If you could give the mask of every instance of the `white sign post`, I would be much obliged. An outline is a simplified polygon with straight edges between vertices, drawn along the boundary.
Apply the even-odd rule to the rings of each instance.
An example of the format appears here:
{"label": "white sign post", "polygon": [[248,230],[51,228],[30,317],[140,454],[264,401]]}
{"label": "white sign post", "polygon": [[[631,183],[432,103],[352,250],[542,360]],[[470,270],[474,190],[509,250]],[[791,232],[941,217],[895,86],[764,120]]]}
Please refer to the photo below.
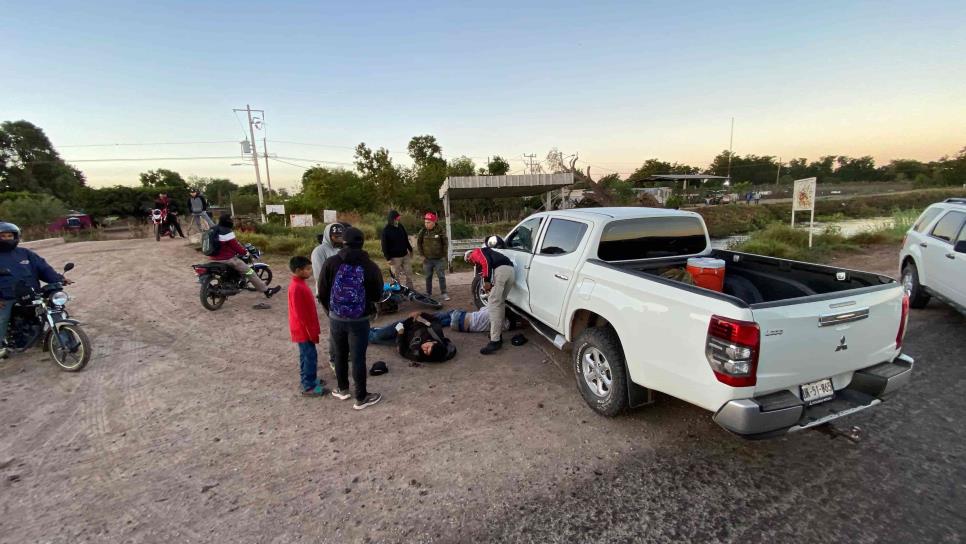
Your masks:
{"label": "white sign post", "polygon": [[794,181],[794,186],[792,198],[793,205],[791,225],[794,229],[795,221],[795,212],[803,210],[808,210],[811,212],[809,229],[809,248],[812,248],[812,240],[814,223],[815,203],[816,188],[817,178],[813,177]]}
{"label": "white sign post", "polygon": [[334,223],[338,221],[337,214],[339,213],[335,210],[331,210],[325,209],[327,210],[323,210],[323,222],[326,224]]}
{"label": "white sign post", "polygon": [[288,220],[285,216],[285,205],[270,205],[265,206],[267,215],[276,214],[283,216],[283,224]]}
{"label": "white sign post", "polygon": [[290,214],[290,224],[292,228],[299,227],[310,227],[314,226],[314,220],[312,214]]}

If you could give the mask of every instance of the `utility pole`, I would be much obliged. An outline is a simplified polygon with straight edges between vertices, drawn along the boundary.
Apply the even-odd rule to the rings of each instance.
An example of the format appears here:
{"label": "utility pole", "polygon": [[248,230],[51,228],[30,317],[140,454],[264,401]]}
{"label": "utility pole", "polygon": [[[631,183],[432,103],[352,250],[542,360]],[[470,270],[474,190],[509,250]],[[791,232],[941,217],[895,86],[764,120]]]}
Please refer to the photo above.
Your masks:
{"label": "utility pole", "polygon": [[248,120],[251,138],[252,159],[255,170],[257,190],[259,199],[259,209],[261,222],[265,224],[266,220],[264,210],[264,197],[260,174],[257,151],[257,144],[254,135],[254,125],[252,115],[252,111],[260,112],[264,118],[264,110],[254,110],[247,104],[245,109],[233,109],[234,112],[242,111],[246,112]]}
{"label": "utility pole", "polygon": [[272,190],[270,177],[269,166],[269,157],[267,149],[267,138],[263,138],[263,148],[264,152],[263,154],[265,161],[266,178],[268,191],[271,196]]}
{"label": "utility pole", "polygon": [[776,177],[776,185],[778,185],[780,181],[780,175],[782,164],[782,159],[780,156],[778,162],[778,167]]}
{"label": "utility pole", "polygon": [[730,173],[732,160],[733,148],[733,141],[734,121],[734,117],[731,117],[731,125],[729,143],[729,150],[727,172],[727,179],[730,185],[731,178]]}
{"label": "utility pole", "polygon": [[523,157],[528,160],[524,162],[528,165],[528,174],[534,174],[534,160],[536,156],[535,154],[529,154],[531,155],[524,154]]}

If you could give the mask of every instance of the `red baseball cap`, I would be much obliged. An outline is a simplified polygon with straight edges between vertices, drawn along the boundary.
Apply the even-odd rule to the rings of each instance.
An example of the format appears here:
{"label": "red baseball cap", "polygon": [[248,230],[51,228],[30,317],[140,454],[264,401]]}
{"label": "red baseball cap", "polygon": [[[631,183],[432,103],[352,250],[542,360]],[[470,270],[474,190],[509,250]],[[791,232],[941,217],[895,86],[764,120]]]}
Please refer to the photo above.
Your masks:
{"label": "red baseball cap", "polygon": [[424,220],[435,222],[437,221],[438,217],[435,213],[431,212],[427,212],[424,216]]}

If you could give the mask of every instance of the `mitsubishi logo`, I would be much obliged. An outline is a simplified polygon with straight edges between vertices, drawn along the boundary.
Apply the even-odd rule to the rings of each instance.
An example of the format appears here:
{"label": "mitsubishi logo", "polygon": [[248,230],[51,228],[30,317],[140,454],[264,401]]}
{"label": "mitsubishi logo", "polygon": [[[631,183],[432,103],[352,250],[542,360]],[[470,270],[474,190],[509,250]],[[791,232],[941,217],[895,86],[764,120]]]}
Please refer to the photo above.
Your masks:
{"label": "mitsubishi logo", "polygon": [[845,336],[842,336],[839,342],[839,345],[836,347],[835,352],[844,351],[848,349],[848,347]]}

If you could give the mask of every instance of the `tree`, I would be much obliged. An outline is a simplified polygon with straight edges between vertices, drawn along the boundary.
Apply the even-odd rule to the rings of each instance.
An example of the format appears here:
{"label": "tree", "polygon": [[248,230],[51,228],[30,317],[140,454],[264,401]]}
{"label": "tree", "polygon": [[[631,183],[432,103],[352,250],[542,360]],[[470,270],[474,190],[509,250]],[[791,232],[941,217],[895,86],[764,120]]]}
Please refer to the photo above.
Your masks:
{"label": "tree", "polygon": [[447,167],[447,176],[473,176],[475,173],[476,167],[472,159],[463,156],[450,160]]}
{"label": "tree", "polygon": [[931,170],[930,165],[917,160],[907,159],[897,159],[890,162],[885,168],[885,173],[886,177],[897,180],[914,180],[921,176],[931,176]]}
{"label": "tree", "polygon": [[364,142],[357,145],[355,152],[355,165],[362,176],[374,185],[379,201],[383,203],[390,203],[395,202],[404,184],[404,176],[402,171],[393,164],[388,150],[382,147],[373,152]]}
{"label": "tree", "polygon": [[187,183],[179,173],[165,169],[159,169],[140,173],[139,178],[142,186],[150,188],[175,187],[180,187],[187,188]]}
{"label": "tree", "polygon": [[307,205],[312,206],[317,210],[326,209],[333,209],[343,211],[357,211],[364,212],[375,211],[379,205],[372,197],[374,190],[374,185],[368,180],[351,171],[340,169],[331,169],[320,167],[312,167],[302,175],[302,198]]}
{"label": "tree", "polygon": [[759,156],[751,154],[742,156],[724,150],[714,158],[707,172],[720,176],[725,176],[729,174],[729,154],[731,158],[730,176],[733,183],[748,182],[755,185],[774,184],[778,170],[778,163],[775,156]]}
{"label": "tree", "polygon": [[63,161],[42,129],[24,120],[12,122],[4,122],[0,127],[0,191],[25,191],[51,194],[63,200],[71,200],[77,191],[85,185],[86,180],[81,172]]}
{"label": "tree", "polygon": [[442,156],[442,150],[437,142],[435,137],[431,135],[414,136],[410,141],[407,147],[410,156],[414,162],[417,168],[424,166],[433,161],[443,161]]}
{"label": "tree", "polygon": [[843,181],[875,181],[880,179],[880,171],[876,170],[874,159],[870,156],[855,158],[844,156],[840,156],[835,159],[838,166],[835,171],[835,177]]}
{"label": "tree", "polygon": [[219,205],[225,205],[229,200],[231,193],[239,190],[239,186],[227,179],[219,178],[212,178],[206,183],[203,190],[208,200]]}
{"label": "tree", "polygon": [[487,171],[489,175],[495,175],[499,176],[506,175],[510,170],[510,163],[500,156],[496,155],[487,163]]}

